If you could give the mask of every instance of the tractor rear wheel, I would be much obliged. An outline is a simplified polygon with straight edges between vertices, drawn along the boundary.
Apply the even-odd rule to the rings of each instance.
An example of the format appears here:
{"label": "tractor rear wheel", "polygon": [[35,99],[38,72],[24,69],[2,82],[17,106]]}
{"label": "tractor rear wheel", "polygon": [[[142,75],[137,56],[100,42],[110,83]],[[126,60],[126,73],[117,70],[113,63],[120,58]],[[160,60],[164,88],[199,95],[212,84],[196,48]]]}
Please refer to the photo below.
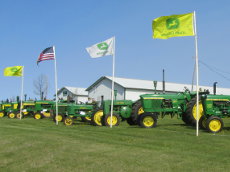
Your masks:
{"label": "tractor rear wheel", "polygon": [[91,119],[91,124],[95,126],[102,126],[102,124],[103,110],[101,109],[99,109],[94,112],[93,113]]}
{"label": "tractor rear wheel", "polygon": [[[196,114],[197,106],[196,101],[196,97],[192,98],[194,99],[191,99],[187,105],[186,116],[187,114],[188,122],[192,125],[196,125],[196,121],[197,119]],[[200,111],[198,115],[198,119],[200,119],[202,115],[203,117],[204,113],[203,108],[201,101],[199,101],[199,111]]]}
{"label": "tractor rear wheel", "polygon": [[201,116],[201,118],[199,120],[199,127],[202,129],[206,129],[206,124],[207,118],[205,116]]}
{"label": "tractor rear wheel", "polygon": [[132,109],[131,118],[134,124],[137,124],[138,116],[143,113],[144,113],[143,106],[142,108],[141,100],[138,100],[132,107]]}
{"label": "tractor rear wheel", "polygon": [[39,112],[36,112],[33,117],[34,117],[34,119],[38,120],[43,118],[43,114]]}
{"label": "tractor rear wheel", "polygon": [[222,119],[216,116],[211,116],[207,119],[206,123],[206,127],[208,131],[213,133],[217,133],[221,131],[224,125]]}
{"label": "tractor rear wheel", "polygon": [[0,111],[0,118],[4,117],[5,115],[6,114],[2,111]]}
{"label": "tractor rear wheel", "polygon": [[107,126],[111,126],[111,120],[112,122],[112,126],[118,126],[120,123],[121,119],[119,115],[117,114],[112,114],[112,121],[111,118],[111,114],[108,114],[104,116],[103,121],[106,127]]}
{"label": "tractor rear wheel", "polygon": [[16,118],[20,119],[20,116],[22,117],[21,118],[24,118],[24,113],[22,111],[21,114],[19,113],[21,112],[17,112],[16,114]]}
{"label": "tractor rear wheel", "polygon": [[16,113],[12,112],[9,112],[8,114],[8,118],[11,118],[12,119],[16,117]]}
{"label": "tractor rear wheel", "polygon": [[126,120],[129,125],[136,125],[136,123],[132,120],[131,116],[130,118],[126,118],[128,119]]}
{"label": "tractor rear wheel", "polygon": [[156,114],[148,113],[144,113],[138,118],[139,122],[138,120],[139,127],[140,126],[143,128],[152,128],[157,126],[157,116]]}
{"label": "tractor rear wheel", "polygon": [[67,126],[69,126],[73,124],[73,118],[69,117],[66,117],[64,120],[64,124]]}
{"label": "tractor rear wheel", "polygon": [[91,122],[91,117],[87,116],[88,117],[81,117],[82,121],[85,122]]}
{"label": "tractor rear wheel", "polygon": [[183,113],[182,116],[182,120],[185,124],[190,125],[190,123],[188,117],[186,113]]}

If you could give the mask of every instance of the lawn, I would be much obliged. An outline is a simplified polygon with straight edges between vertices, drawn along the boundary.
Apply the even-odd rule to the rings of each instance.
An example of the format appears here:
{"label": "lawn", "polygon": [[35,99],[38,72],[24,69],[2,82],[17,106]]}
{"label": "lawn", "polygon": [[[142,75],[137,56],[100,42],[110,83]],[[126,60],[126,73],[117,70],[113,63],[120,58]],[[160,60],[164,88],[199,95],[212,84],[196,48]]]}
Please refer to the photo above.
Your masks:
{"label": "lawn", "polygon": [[31,118],[26,118],[21,120],[15,119],[9,119],[5,117],[0,119],[0,171],[14,172],[29,171],[34,172],[53,171],[57,172],[84,171],[89,171],[100,172],[104,171],[115,172],[122,171],[127,172],[164,171],[197,171],[230,171],[230,165],[229,161],[230,153],[230,119],[224,119],[225,127],[223,131],[215,135],[200,129],[198,138],[195,135],[195,128],[184,125],[181,120],[174,118],[169,118],[159,119],[157,128],[148,129],[140,128],[137,126],[130,126],[123,121],[120,126],[111,128],[105,127],[97,127],[79,122],[72,126],[65,126],[60,122],[58,126],[50,119],[35,120]]}

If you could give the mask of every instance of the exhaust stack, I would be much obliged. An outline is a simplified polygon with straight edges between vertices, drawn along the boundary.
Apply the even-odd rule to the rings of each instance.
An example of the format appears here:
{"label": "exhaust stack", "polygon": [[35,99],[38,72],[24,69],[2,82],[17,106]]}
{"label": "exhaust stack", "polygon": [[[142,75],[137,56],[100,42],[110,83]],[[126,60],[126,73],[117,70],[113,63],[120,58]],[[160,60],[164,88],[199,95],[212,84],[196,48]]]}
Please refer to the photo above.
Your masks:
{"label": "exhaust stack", "polygon": [[213,87],[213,94],[216,95],[216,86],[218,82],[214,82]]}

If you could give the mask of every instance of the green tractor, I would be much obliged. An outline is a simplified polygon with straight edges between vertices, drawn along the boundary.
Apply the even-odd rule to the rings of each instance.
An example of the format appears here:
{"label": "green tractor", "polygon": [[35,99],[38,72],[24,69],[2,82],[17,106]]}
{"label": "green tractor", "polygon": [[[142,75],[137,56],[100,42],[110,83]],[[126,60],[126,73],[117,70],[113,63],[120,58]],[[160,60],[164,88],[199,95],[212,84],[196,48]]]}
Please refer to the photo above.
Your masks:
{"label": "green tractor", "polygon": [[0,109],[0,118],[5,117],[3,116],[7,116],[7,114],[10,110],[7,109],[11,109],[11,105],[12,107],[11,103],[9,103],[3,102],[2,104],[1,102]]}
{"label": "green tractor", "polygon": [[83,122],[90,122],[91,120],[91,116],[92,112],[95,107],[94,105],[87,104],[83,104],[65,103],[58,103],[58,115],[56,115],[56,106],[54,103],[53,110],[53,117],[54,121],[62,122],[63,121],[65,125],[72,125],[75,119],[76,120],[79,116]]}
{"label": "green tractor", "polygon": [[39,100],[34,102],[34,106],[31,106],[31,108],[29,108],[29,110],[34,118],[35,119],[39,120],[40,119],[41,119],[45,117],[51,117],[52,115],[52,110],[55,103],[54,101],[46,100]]}
{"label": "green tractor", "polygon": [[207,129],[210,132],[215,133],[220,132],[223,128],[224,124],[222,118],[229,117],[230,117],[230,96],[224,95],[204,95],[200,97],[202,98],[201,99],[203,110],[203,116],[201,116],[199,123],[200,123],[202,127]]}
{"label": "green tractor", "polygon": [[[171,94],[149,94],[141,95],[141,105],[142,103],[144,113],[138,116],[138,125],[145,128],[149,128],[156,127],[158,117],[161,116],[162,118],[166,115],[171,115],[171,117],[174,117],[175,115],[179,118],[183,120],[187,125],[195,125],[196,123],[196,107],[197,109],[196,100],[196,92],[190,92],[187,88],[183,93]],[[200,110],[199,111],[198,118],[200,118],[203,114],[203,107],[201,102],[200,100],[199,106]],[[209,91],[206,90],[202,92],[199,92],[199,96],[209,94]]]}
{"label": "green tractor", "polygon": [[111,122],[112,121],[112,125],[114,126],[118,126],[120,124],[121,120],[127,120],[128,123],[133,124],[134,124],[131,117],[133,102],[134,101],[128,100],[114,100],[113,103],[113,110],[112,119],[111,121],[111,105],[112,101],[110,100],[104,100],[106,101],[102,101],[102,105],[101,108],[98,109],[93,112],[92,117],[91,124],[95,126],[100,126],[104,125],[106,126],[110,126]]}
{"label": "green tractor", "polygon": [[20,116],[20,110],[18,109],[19,105],[19,103],[17,102],[10,102],[12,103],[8,103],[4,105],[4,109],[8,117],[8,118],[12,119],[18,117],[16,116]]}

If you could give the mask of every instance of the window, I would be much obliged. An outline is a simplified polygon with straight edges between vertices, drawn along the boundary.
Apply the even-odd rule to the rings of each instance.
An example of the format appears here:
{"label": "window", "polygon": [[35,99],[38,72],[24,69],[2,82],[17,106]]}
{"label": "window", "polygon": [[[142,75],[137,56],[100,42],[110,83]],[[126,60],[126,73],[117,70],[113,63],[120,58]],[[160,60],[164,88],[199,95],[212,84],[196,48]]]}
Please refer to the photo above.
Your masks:
{"label": "window", "polygon": [[63,93],[63,97],[66,96],[67,96],[67,90],[64,90]]}

